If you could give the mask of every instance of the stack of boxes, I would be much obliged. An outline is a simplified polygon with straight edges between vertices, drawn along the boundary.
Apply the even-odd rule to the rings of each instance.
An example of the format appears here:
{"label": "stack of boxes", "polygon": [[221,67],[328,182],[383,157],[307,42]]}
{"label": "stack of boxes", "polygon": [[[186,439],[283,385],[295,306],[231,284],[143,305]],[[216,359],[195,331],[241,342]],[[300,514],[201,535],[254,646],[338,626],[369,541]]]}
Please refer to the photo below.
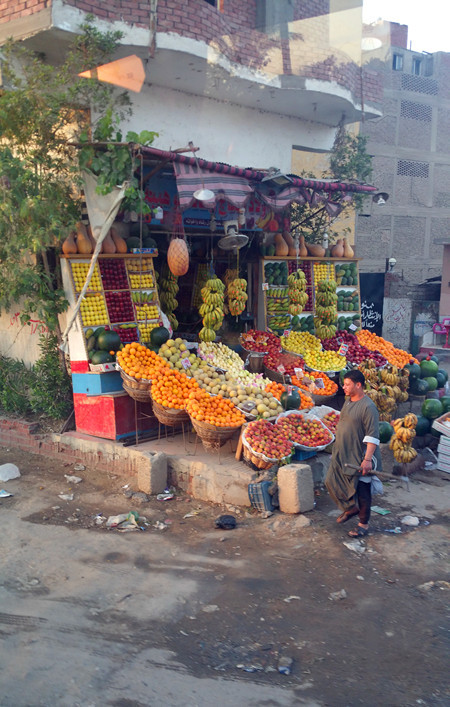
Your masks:
{"label": "stack of boxes", "polygon": [[441,432],[441,435],[438,447],[438,459],[437,468],[442,471],[450,473],[450,412],[448,412],[443,415],[433,422],[433,428]]}

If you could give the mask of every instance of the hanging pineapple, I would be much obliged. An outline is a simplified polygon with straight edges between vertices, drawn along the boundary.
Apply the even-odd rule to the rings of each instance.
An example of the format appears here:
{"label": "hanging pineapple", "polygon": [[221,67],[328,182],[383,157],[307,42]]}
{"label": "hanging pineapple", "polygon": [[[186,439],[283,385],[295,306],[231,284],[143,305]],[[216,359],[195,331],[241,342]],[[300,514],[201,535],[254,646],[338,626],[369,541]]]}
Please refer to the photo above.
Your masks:
{"label": "hanging pineapple", "polygon": [[171,324],[173,330],[176,331],[178,327],[178,321],[173,312],[178,308],[178,303],[176,296],[179,290],[178,279],[169,269],[168,265],[164,265],[161,272],[161,277],[159,280],[159,291],[160,301],[162,309],[167,316]]}
{"label": "hanging pineapple", "polygon": [[203,318],[203,327],[199,333],[199,338],[203,341],[214,341],[217,332],[220,328],[222,324],[224,313],[224,293],[225,287],[222,281],[215,276],[207,281],[201,292],[203,303],[199,309],[200,314]]}

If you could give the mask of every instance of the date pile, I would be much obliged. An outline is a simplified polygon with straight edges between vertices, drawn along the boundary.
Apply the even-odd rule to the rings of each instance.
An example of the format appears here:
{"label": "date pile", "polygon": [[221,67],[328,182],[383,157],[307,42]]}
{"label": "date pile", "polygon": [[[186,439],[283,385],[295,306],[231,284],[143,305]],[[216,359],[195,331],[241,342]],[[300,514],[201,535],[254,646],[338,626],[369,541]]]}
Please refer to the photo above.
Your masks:
{"label": "date pile", "polygon": [[349,347],[345,354],[347,361],[354,364],[359,364],[366,360],[374,360],[376,367],[380,367],[386,365],[387,359],[376,351],[372,351],[360,344],[357,336],[349,332],[343,330],[338,332],[333,337],[322,340],[322,345],[325,350],[338,351],[343,343]]}

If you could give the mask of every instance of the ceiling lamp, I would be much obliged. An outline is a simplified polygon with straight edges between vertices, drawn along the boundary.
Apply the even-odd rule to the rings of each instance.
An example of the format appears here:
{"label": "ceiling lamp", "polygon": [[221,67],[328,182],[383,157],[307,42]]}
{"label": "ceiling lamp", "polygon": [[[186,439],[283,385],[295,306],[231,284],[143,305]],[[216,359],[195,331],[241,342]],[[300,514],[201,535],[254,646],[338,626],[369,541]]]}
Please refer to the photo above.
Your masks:
{"label": "ceiling lamp", "polygon": [[389,194],[383,192],[382,193],[378,193],[374,195],[373,194],[372,200],[376,205],[380,206],[384,206],[389,198]]}
{"label": "ceiling lamp", "polygon": [[201,172],[197,156],[195,151],[194,146],[192,141],[189,141],[189,147],[191,148],[195,161],[198,172],[202,177],[202,188],[196,190],[193,194],[194,198],[198,201],[205,202],[209,202],[215,200],[215,194],[212,190],[205,188],[203,176],[203,172]]}
{"label": "ceiling lamp", "polygon": [[268,171],[267,175],[260,181],[265,182],[269,181],[277,186],[282,188],[287,186],[292,183],[292,179],[277,168],[271,167]]}

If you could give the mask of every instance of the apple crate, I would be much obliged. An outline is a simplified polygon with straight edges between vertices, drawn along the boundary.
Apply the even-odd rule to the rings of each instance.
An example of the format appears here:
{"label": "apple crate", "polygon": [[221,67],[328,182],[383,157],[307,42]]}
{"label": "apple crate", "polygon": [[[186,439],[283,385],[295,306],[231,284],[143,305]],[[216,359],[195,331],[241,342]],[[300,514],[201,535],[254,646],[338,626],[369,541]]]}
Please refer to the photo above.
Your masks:
{"label": "apple crate", "polygon": [[446,436],[450,438],[450,412],[447,412],[442,415],[433,421],[432,428],[440,432]]}
{"label": "apple crate", "polygon": [[248,484],[248,493],[250,502],[252,506],[261,512],[267,511],[271,512],[275,509],[272,503],[272,497],[268,490],[273,482],[269,480],[259,481]]}

